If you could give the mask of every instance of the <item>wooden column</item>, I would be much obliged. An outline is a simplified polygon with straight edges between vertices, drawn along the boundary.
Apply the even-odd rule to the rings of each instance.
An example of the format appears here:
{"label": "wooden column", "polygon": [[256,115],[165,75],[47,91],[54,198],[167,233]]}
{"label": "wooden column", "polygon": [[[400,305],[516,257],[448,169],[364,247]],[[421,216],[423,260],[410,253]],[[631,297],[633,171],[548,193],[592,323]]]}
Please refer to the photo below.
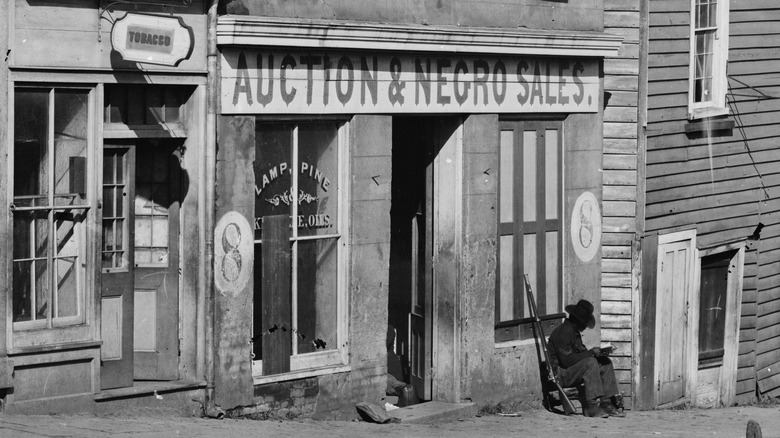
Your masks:
{"label": "wooden column", "polygon": [[[215,317],[214,352],[215,380],[215,403],[224,409],[252,404],[254,392],[251,363],[251,334],[253,310],[253,280],[251,270],[246,282],[239,287],[221,290],[218,279],[215,297],[216,313]],[[218,222],[224,215],[239,213],[249,224],[254,223],[254,172],[253,165],[255,154],[255,121],[253,116],[219,116],[218,121],[218,144],[216,186],[216,217]],[[251,260],[242,260],[239,270],[252,268]],[[221,236],[215,236],[215,246],[221,243]],[[240,240],[252,239],[251,232]]]}

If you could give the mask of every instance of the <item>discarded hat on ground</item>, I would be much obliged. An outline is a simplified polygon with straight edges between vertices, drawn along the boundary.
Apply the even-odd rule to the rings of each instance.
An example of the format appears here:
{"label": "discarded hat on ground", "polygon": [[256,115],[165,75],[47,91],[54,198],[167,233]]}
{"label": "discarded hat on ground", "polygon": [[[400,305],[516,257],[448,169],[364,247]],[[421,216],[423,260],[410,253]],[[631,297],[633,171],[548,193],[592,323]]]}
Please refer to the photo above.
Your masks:
{"label": "discarded hat on ground", "polygon": [[568,305],[564,308],[571,318],[585,325],[591,329],[595,327],[594,307],[588,300],[582,299],[575,305]]}

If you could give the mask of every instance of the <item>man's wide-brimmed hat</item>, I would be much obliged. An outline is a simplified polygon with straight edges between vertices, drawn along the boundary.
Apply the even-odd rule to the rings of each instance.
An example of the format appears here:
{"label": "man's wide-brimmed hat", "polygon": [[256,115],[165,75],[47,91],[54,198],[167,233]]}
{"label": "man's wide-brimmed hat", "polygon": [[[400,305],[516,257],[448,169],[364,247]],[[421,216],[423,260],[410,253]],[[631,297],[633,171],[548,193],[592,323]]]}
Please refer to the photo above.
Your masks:
{"label": "man's wide-brimmed hat", "polygon": [[568,305],[564,308],[571,318],[583,324],[591,329],[595,327],[594,307],[588,300],[582,299],[575,305]]}

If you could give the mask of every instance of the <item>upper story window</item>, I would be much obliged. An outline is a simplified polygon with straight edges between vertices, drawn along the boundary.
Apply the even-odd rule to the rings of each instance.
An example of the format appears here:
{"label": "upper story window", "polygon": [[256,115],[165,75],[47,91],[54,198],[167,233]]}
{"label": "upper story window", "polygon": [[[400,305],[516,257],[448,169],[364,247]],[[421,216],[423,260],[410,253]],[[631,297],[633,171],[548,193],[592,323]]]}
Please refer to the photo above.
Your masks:
{"label": "upper story window", "polygon": [[691,51],[689,101],[689,118],[693,119],[723,114],[727,113],[725,98],[727,91],[726,69],[728,54],[728,0],[692,0]]}
{"label": "upper story window", "polygon": [[92,116],[90,110],[92,89],[56,87],[31,87],[17,86],[14,95],[14,148],[9,161],[13,177],[12,196],[13,235],[12,314],[13,325],[15,330],[42,329],[84,323],[87,286],[87,226],[90,210],[88,174],[91,142],[90,128]]}

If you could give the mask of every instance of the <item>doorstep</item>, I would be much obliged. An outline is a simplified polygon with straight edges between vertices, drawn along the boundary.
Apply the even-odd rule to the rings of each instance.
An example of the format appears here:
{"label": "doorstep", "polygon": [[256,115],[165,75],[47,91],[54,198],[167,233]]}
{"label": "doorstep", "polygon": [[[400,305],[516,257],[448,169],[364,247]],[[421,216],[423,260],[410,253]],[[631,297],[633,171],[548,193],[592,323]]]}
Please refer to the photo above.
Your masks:
{"label": "doorstep", "polygon": [[431,401],[392,410],[387,412],[387,414],[403,423],[418,423],[437,422],[451,420],[455,421],[474,417],[478,411],[475,403],[449,403],[437,401]]}
{"label": "doorstep", "polygon": [[203,388],[207,385],[205,381],[167,381],[161,382],[143,381],[135,381],[132,387],[120,388],[105,390],[95,394],[93,399],[97,402],[105,401],[124,398],[148,396],[157,393],[175,392]]}

